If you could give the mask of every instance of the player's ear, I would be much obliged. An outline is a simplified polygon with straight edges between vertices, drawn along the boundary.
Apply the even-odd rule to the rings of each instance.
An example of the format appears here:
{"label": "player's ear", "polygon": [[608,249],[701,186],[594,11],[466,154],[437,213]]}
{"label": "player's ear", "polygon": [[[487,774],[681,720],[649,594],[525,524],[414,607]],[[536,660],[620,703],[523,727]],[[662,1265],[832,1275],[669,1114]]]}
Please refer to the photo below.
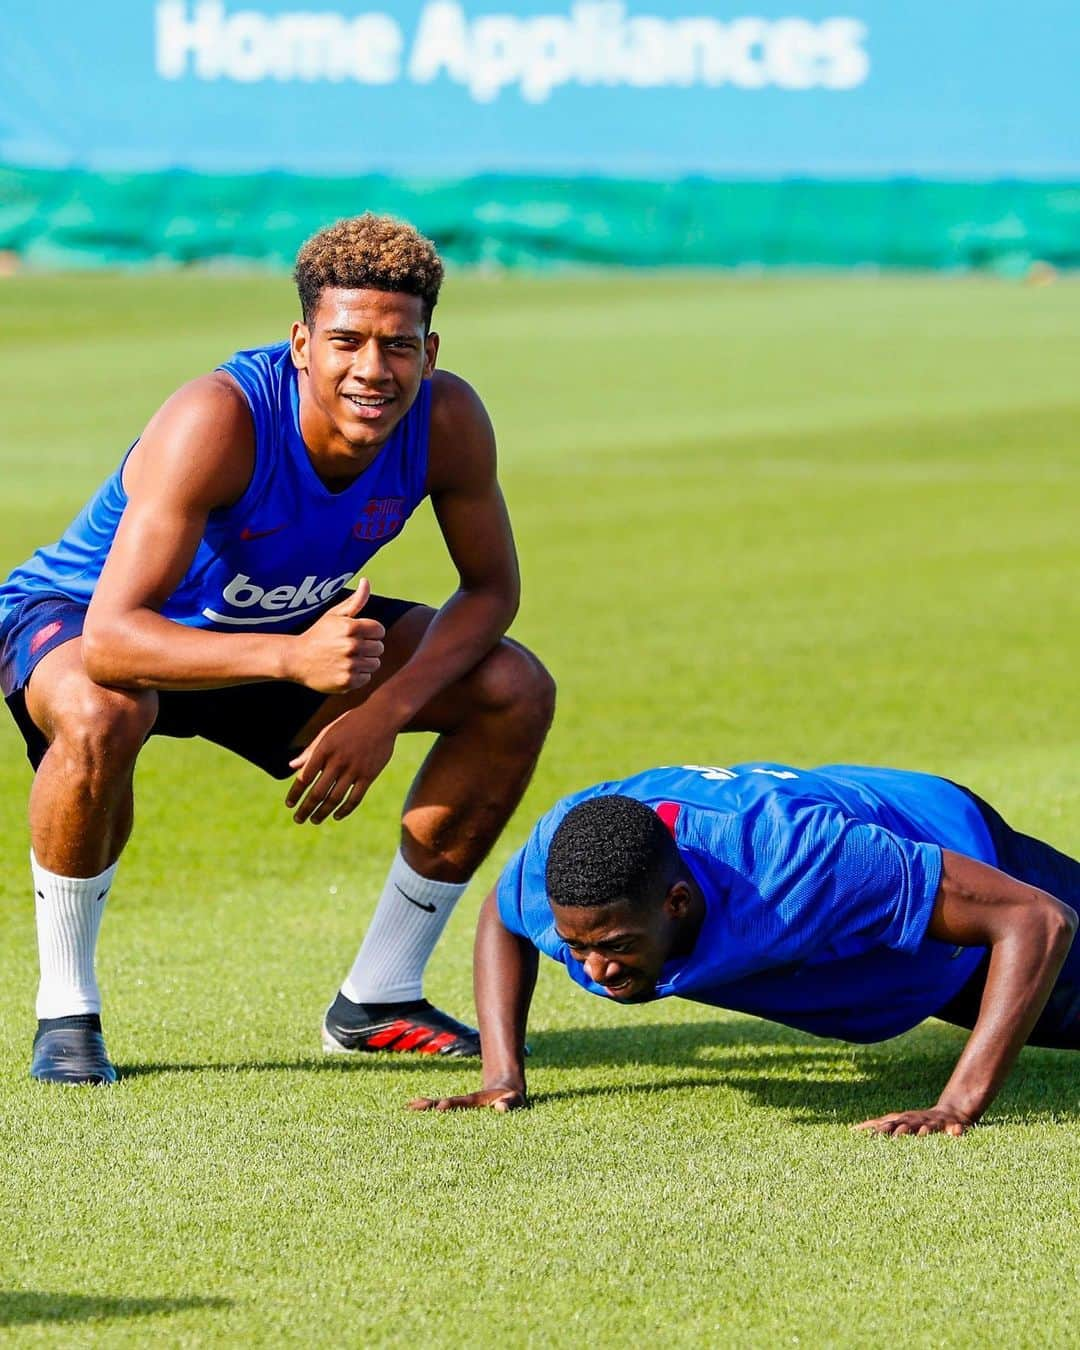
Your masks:
{"label": "player's ear", "polygon": [[436,364],[436,360],[440,341],[438,333],[430,330],[426,335],[424,344],[425,356],[423,378],[428,378],[433,374]]}
{"label": "player's ear", "polygon": [[309,365],[308,358],[308,350],[310,342],[310,332],[306,324],[301,321],[293,322],[290,340],[291,356],[294,367],[298,370],[307,370]]}
{"label": "player's ear", "polygon": [[682,920],[688,912],[692,901],[690,889],[684,881],[678,880],[669,887],[664,900],[664,908],[669,917],[674,920]]}

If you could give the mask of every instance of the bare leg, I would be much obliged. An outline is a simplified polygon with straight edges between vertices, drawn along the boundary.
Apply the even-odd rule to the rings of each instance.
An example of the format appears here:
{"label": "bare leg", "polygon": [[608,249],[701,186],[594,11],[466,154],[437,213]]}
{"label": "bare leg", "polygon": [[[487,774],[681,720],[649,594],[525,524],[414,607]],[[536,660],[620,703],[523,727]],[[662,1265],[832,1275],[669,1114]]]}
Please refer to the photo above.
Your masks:
{"label": "bare leg", "polygon": [[[530,779],[554,712],[555,684],[539,660],[512,639],[503,639],[474,669],[428,704],[406,730],[440,733],[406,797],[402,822],[402,852],[411,867],[434,881],[459,882],[467,880],[485,858],[516,807]],[[307,745],[317,732],[349,708],[358,705],[407,661],[419,644],[434,612],[420,605],[404,616],[388,633],[381,671],[365,689],[349,695],[330,697],[297,737],[297,745]]]}
{"label": "bare leg", "polygon": [[41,978],[37,998],[38,1027],[30,1073],[38,1080],[56,1083],[107,1084],[117,1079],[101,1034],[100,997],[94,968],[97,936],[116,863],[132,826],[132,775],[137,754],[157,715],[157,695],[104,689],[90,681],[83,670],[80,640],[73,640],[49,652],[35,669],[26,691],[26,708],[49,744],[36,774],[30,800],[32,855]]}
{"label": "bare leg", "polygon": [[506,639],[462,683],[440,696],[420,717],[424,728],[441,732],[408,793],[402,819],[402,852],[409,864],[425,876],[444,881],[467,881],[486,857],[521,798],[533,772],[554,711],[554,686],[540,662],[520,645]]}
{"label": "bare leg", "polygon": [[[327,1016],[323,1036],[327,1050],[414,1050],[462,1055],[480,1053],[477,1033],[428,1005],[421,995],[424,967],[467,881],[486,856],[519,801],[530,778],[554,710],[554,684],[538,660],[517,643],[504,639],[470,672],[431,701],[407,729],[439,733],[414,782],[403,807],[401,844],[359,954]],[[379,675],[365,691],[328,701],[300,738],[304,744],[325,724],[359,702],[406,661],[418,645],[433,614],[418,607],[390,629]]]}
{"label": "bare leg", "polygon": [[91,682],[83,670],[80,639],[71,641],[49,653],[35,669],[26,692],[27,710],[50,744],[34,778],[29,807],[32,846],[38,862],[52,872],[69,877],[95,877],[118,859],[131,831],[133,816],[132,777],[137,755],[157,715],[157,697],[155,693],[105,689]]}

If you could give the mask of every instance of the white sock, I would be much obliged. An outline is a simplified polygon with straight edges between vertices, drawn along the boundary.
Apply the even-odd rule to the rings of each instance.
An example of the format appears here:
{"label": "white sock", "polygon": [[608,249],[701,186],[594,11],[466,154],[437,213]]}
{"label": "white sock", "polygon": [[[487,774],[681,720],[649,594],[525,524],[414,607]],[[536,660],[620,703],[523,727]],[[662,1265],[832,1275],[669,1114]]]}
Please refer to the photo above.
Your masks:
{"label": "white sock", "polygon": [[340,990],[353,1003],[399,1002],[421,998],[424,969],[457,901],[467,888],[467,883],[445,883],[428,879],[415,872],[405,861],[399,849],[395,856],[373,919],[350,971]]}
{"label": "white sock", "polygon": [[100,1012],[101,1001],[95,973],[95,949],[102,916],[117,865],[113,864],[98,876],[90,878],[71,878],[53,874],[39,864],[31,850],[31,865],[35,893],[40,975],[36,1004],[37,1018],[51,1018],[75,1014]]}

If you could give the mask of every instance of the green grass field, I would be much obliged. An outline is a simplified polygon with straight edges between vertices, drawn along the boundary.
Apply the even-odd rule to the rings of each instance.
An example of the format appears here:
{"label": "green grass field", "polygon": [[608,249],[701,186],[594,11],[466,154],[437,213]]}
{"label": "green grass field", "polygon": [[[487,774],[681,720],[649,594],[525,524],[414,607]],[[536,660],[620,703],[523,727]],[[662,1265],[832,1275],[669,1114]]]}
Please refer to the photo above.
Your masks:
{"label": "green grass field", "polygon": [[[125,1080],[114,1090],[44,1090],[26,1078],[36,974],[24,814],[29,772],[7,718],[0,727],[0,1215],[0,1334],[15,1343],[549,1346],[1076,1345],[1080,1057],[1029,1050],[982,1128],[964,1139],[888,1140],[851,1133],[851,1121],[934,1100],[963,1034],[935,1022],[884,1046],[854,1048],[678,1001],[622,1010],[580,993],[552,966],[543,971],[531,1026],[533,1110],[511,1117],[409,1115],[407,1097],[469,1089],[476,1071],[459,1063],[324,1060],[318,1020],[353,956],[396,840],[396,810],[425,745],[408,738],[361,812],[342,825],[294,827],[278,786],[209,745],[152,741],[140,763],[138,826],[112,897],[100,947],[107,1035]],[[1080,851],[1080,526],[1080,285],[1032,289],[980,279],[617,277],[534,280],[450,279],[440,314],[444,364],[475,381],[496,419],[527,589],[515,633],[543,656],[561,684],[557,722],[528,799],[462,904],[434,961],[427,992],[458,1015],[471,1012],[470,947],[474,916],[499,867],[541,808],[585,783],[658,763],[863,760],[937,771],[971,784],[1021,827]],[[95,275],[2,281],[0,570],[56,534],[171,388],[239,347],[283,337],[294,307],[286,280]],[[370,572],[376,588],[439,602],[451,581],[431,520],[423,512]]]}

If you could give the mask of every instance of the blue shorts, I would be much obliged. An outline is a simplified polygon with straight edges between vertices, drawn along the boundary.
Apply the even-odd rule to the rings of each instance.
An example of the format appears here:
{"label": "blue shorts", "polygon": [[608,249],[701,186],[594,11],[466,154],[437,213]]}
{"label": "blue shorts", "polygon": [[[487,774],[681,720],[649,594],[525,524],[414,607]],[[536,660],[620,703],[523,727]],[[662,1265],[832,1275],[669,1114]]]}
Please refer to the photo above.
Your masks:
{"label": "blue shorts", "polygon": [[[996,852],[999,869],[1052,895],[1075,910],[1080,911],[1080,862],[1036,839],[1016,831],[988,804],[965,788],[978,807],[988,827]],[[1045,1008],[1028,1039],[1027,1044],[1055,1048],[1080,1048],[1080,940],[1078,936],[1071,948]],[[936,1016],[943,1020],[965,1027],[973,1027],[980,1007],[989,960],[987,956],[959,992]]]}
{"label": "blue shorts", "polygon": [[[293,774],[288,762],[297,754],[299,732],[322,705],[327,695],[285,680],[192,691],[158,691],[159,714],[150,734],[186,738],[198,736],[227,748],[280,780]],[[30,763],[36,770],[49,744],[28,713],[24,689],[38,663],[50,651],[82,634],[86,611],[83,605],[62,596],[29,597],[9,616],[0,635],[0,689],[25,742]],[[419,602],[372,595],[364,609],[364,616],[378,620],[387,630]],[[304,628],[311,626],[324,611],[305,617]]]}

